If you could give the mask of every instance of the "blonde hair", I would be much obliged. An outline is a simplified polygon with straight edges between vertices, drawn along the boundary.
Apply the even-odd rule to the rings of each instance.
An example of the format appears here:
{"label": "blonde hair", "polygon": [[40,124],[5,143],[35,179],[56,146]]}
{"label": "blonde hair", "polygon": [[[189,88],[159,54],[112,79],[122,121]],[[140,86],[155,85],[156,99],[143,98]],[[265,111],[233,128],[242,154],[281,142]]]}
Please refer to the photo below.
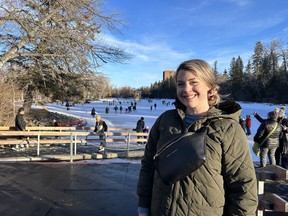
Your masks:
{"label": "blonde hair", "polygon": [[198,77],[201,81],[205,82],[210,89],[213,93],[212,95],[208,97],[208,102],[210,106],[216,105],[220,103],[221,99],[221,97],[218,92],[220,88],[217,84],[215,76],[211,68],[208,63],[202,60],[198,59],[192,59],[183,62],[179,65],[176,71],[176,83],[177,81],[177,77],[179,73],[180,70],[189,71],[191,72]]}

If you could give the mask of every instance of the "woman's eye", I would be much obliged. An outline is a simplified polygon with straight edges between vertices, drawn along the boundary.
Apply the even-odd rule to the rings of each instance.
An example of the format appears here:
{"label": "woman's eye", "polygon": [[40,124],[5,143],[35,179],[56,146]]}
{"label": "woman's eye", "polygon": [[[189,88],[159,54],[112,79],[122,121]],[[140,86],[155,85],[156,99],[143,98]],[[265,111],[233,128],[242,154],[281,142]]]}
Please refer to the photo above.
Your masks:
{"label": "woman's eye", "polygon": [[197,84],[199,82],[195,81],[190,81],[189,84],[193,86]]}

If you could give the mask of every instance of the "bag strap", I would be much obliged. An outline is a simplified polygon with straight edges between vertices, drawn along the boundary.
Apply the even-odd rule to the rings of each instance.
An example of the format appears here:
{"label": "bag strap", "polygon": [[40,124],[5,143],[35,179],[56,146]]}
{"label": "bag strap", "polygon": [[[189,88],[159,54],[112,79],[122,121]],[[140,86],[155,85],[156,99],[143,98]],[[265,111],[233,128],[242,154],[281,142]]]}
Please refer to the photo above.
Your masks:
{"label": "bag strap", "polygon": [[278,124],[276,121],[275,127],[273,129],[265,138],[259,145],[260,146],[271,136],[276,129],[278,125]]}

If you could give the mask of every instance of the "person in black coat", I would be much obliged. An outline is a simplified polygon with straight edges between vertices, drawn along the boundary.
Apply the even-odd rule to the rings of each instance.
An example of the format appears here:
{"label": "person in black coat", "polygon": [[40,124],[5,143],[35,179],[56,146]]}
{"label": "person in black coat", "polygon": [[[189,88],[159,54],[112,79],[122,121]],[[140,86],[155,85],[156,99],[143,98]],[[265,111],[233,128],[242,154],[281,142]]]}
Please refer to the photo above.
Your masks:
{"label": "person in black coat", "polygon": [[[136,132],[140,133],[143,132],[143,131],[145,127],[144,117],[142,117],[137,121],[136,128]],[[142,136],[137,136],[138,139],[142,138]],[[136,142],[140,144],[143,142]]]}
{"label": "person in black coat", "polygon": [[[24,118],[25,112],[24,108],[22,106],[20,109],[19,107],[18,113],[15,118],[15,129],[18,131],[25,131],[26,126],[26,122]],[[16,145],[16,149],[20,148],[18,147],[20,146],[22,148],[26,146],[26,142],[25,144]],[[20,136],[17,138],[22,139],[25,137]],[[29,141],[27,137],[26,141],[28,145],[29,143]]]}
{"label": "person in black coat", "polygon": [[[286,135],[288,132],[287,128],[288,126],[288,121],[286,115],[286,107],[282,106],[282,107],[273,109],[275,110],[273,111],[278,114],[277,122],[281,125],[282,129],[282,136],[280,139],[279,146],[276,150],[275,155],[276,165],[280,166],[280,165],[285,168],[284,162],[285,158],[283,157],[285,150],[285,146],[287,143],[287,135]],[[261,123],[262,123],[266,120],[260,116],[257,112],[254,112],[253,114],[256,119]],[[269,116],[268,117],[269,119]]]}
{"label": "person in black coat", "polygon": [[26,125],[26,123],[24,119],[25,111],[23,107],[21,107],[22,108],[19,108],[17,116],[16,114],[15,123],[15,129],[18,131],[25,131]]}
{"label": "person in black coat", "polygon": [[[260,147],[260,163],[261,167],[265,167],[266,165],[266,157],[268,153],[268,155],[269,161],[271,165],[276,165],[275,153],[277,148],[279,147],[281,136],[282,138],[282,128],[280,124],[278,122],[278,114],[275,112],[269,112],[268,114],[268,118],[261,123],[261,124],[257,130],[257,132],[254,137],[254,141],[259,143],[260,144],[273,130],[273,132],[263,143]],[[274,130],[275,126],[277,128]]]}
{"label": "person in black coat", "polygon": [[95,108],[93,107],[91,111],[91,115],[94,119],[95,118],[96,112]]}

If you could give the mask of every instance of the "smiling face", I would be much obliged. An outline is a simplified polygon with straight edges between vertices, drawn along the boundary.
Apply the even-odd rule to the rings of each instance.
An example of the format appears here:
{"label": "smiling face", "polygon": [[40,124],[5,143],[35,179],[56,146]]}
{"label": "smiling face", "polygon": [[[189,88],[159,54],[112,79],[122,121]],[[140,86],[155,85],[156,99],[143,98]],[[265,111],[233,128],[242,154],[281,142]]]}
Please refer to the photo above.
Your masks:
{"label": "smiling face", "polygon": [[210,89],[208,85],[197,77],[192,71],[191,71],[180,69],[177,75],[177,95],[180,101],[187,107],[186,112],[188,114],[198,114],[205,115],[207,112],[209,108],[208,97],[210,95],[209,91]]}

